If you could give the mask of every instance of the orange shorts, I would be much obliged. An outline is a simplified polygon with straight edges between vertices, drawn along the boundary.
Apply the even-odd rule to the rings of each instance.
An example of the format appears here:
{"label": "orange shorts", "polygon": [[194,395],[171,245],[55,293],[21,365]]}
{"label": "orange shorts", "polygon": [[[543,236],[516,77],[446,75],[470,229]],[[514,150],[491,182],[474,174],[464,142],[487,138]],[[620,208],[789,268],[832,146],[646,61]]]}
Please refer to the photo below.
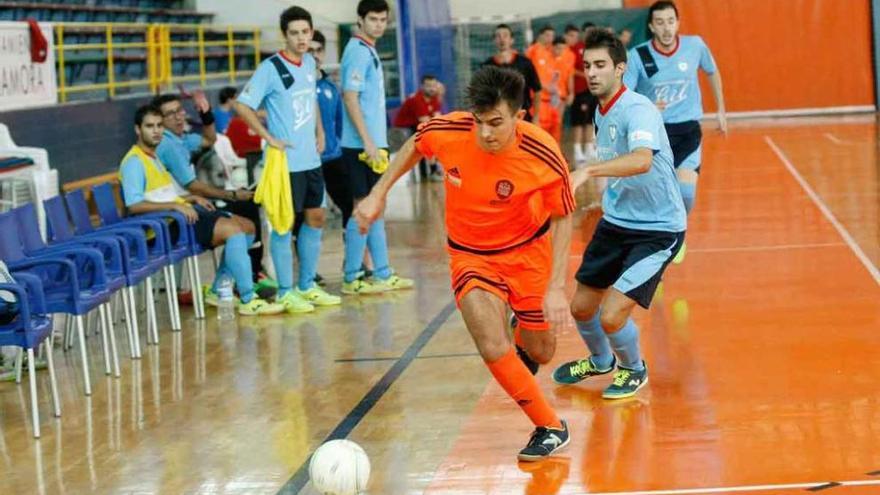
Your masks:
{"label": "orange shorts", "polygon": [[494,294],[506,302],[517,317],[521,328],[534,331],[549,330],[549,323],[544,319],[543,304],[552,271],[552,255],[551,236],[546,234],[525,245],[497,254],[481,254],[449,247],[452,284],[457,303],[472,289],[479,288]]}
{"label": "orange shorts", "polygon": [[562,117],[558,109],[552,106],[550,100],[542,100],[539,110],[539,126],[553,137],[557,142],[561,142],[562,132]]}

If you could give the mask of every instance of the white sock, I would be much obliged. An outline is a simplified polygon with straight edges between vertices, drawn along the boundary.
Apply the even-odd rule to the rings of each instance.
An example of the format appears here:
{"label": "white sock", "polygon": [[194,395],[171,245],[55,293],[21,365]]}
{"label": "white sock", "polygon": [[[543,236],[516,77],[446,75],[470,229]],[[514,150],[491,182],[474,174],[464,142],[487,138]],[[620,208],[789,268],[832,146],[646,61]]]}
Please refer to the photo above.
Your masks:
{"label": "white sock", "polygon": [[583,161],[586,159],[583,146],[581,143],[574,143],[573,147],[574,151],[574,156],[576,164]]}

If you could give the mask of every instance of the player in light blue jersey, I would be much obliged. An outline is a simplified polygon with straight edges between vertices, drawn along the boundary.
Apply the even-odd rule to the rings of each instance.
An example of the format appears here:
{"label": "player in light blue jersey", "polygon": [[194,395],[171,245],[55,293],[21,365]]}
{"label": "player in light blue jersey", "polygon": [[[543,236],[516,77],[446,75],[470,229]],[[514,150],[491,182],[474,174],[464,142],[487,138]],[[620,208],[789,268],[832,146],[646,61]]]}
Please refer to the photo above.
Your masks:
{"label": "player in light blue jersey", "polygon": [[[695,201],[697,181],[701,163],[701,138],[700,121],[703,115],[702,98],[698,77],[699,69],[708,74],[718,108],[717,116],[720,130],[726,134],[727,126],[721,76],[709,49],[700,36],[679,36],[679,13],[673,1],[661,0],[653,3],[649,10],[649,28],[653,35],[653,39],[630,50],[627,68],[623,81],[626,86],[646,96],[654,102],[661,111],[673,152],[681,192],[688,212],[692,209]],[[686,250],[682,249],[678,258],[682,258]]]}
{"label": "player in light blue jersey", "polygon": [[[381,61],[375,47],[377,40],[382,37],[387,26],[389,7],[386,0],[360,0],[357,7],[358,33],[349,40],[343,52],[341,64],[341,81],[344,107],[341,140],[343,160],[346,164],[354,207],[367,196],[378,181],[387,166],[387,125],[384,78]],[[357,295],[412,288],[413,280],[400,277],[390,268],[384,220],[380,219],[373,223],[366,235],[360,233],[356,222],[352,217],[345,226],[345,248],[343,293]],[[369,249],[374,265],[373,277],[370,281],[360,276],[365,249]]]}
{"label": "player in light blue jersey", "polygon": [[[321,248],[322,230],[325,222],[324,197],[324,184],[320,158],[324,145],[324,135],[316,93],[316,62],[308,52],[313,30],[311,14],[301,7],[294,6],[285,10],[280,17],[280,27],[285,38],[285,48],[261,63],[237,100],[235,106],[237,112],[269,145],[286,151],[295,215],[305,220],[296,239],[299,268],[297,288],[293,291],[293,260],[291,246],[291,231],[281,234],[271,231],[270,249],[279,285],[277,301],[285,305],[289,313],[301,313],[313,311],[315,306],[339,305],[342,298],[328,293],[314,283]],[[266,108],[268,129],[261,123],[256,111],[261,108]]]}
{"label": "player in light blue jersey", "polygon": [[561,384],[574,384],[588,377],[610,373],[617,367],[612,384],[602,393],[605,399],[618,399],[632,396],[648,382],[647,369],[640,353],[638,330],[630,315],[636,305],[648,308],[665,269],[683,244],[687,220],[673,165],[673,155],[660,112],[649,99],[625,87],[621,79],[626,68],[627,54],[620,40],[605,30],[592,30],[585,41],[584,62],[590,91],[598,98],[600,104],[595,117],[597,149],[600,162],[572,173],[572,187],[576,188],[587,181],[600,177],[609,178],[603,198],[604,213],[587,248],[575,277],[578,283],[571,305],[571,311],[581,335],[591,353],[589,357],[564,364],[554,371],[554,380]]}

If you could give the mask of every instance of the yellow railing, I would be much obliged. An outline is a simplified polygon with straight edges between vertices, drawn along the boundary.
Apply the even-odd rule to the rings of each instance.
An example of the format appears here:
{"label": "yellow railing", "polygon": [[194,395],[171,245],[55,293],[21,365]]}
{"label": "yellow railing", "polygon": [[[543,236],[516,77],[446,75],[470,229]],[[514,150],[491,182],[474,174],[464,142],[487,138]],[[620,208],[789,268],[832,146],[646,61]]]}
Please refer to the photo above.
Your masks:
{"label": "yellow railing", "polygon": [[[254,57],[254,68],[260,63],[260,28],[236,26],[223,27],[195,24],[92,23],[71,23],[55,24],[55,45],[58,68],[58,93],[60,102],[66,102],[70,93],[105,90],[110,98],[116,97],[118,88],[139,88],[153,93],[172,88],[175,83],[198,81],[203,87],[210,80],[229,78],[229,82],[234,84],[237,78],[250,75],[254,71],[241,71],[236,69],[236,61],[244,57]],[[75,60],[86,62],[105,62],[107,73],[107,82],[69,85],[65,67]],[[118,60],[138,53],[144,55],[147,79],[119,80],[114,71]],[[219,57],[219,53],[212,54],[205,50],[216,47],[226,48],[228,71],[208,73],[206,60],[212,55]],[[175,75],[172,70],[174,59],[198,59],[198,74]],[[64,36],[71,33],[84,34],[103,34],[104,42],[65,44]],[[114,34],[143,34],[144,41],[118,42],[113,41]],[[195,39],[190,41],[174,40],[172,35],[194,34]],[[85,59],[74,54],[89,51],[103,51],[98,55]],[[226,34],[224,39],[206,40],[206,33]],[[195,49],[182,57],[179,49]],[[245,39],[236,39],[235,35],[244,33],[250,35]],[[137,53],[121,53],[134,48]]]}

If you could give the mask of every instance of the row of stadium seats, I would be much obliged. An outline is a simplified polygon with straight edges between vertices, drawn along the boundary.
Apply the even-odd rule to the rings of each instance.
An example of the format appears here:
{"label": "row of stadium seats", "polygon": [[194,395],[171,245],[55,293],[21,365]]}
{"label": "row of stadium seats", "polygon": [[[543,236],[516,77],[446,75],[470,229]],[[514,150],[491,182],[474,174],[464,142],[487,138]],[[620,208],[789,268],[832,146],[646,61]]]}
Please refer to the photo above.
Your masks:
{"label": "row of stadium seats", "polygon": [[[75,86],[79,84],[98,84],[107,82],[107,71],[106,54],[80,54],[73,56],[67,56],[65,62],[65,78],[68,86]],[[125,54],[119,53],[114,56],[114,74],[117,81],[145,79],[147,75],[147,63],[146,56],[143,52],[135,54]],[[193,50],[175,51],[174,58],[172,62],[172,75],[177,76],[195,75],[199,73],[198,52]],[[228,50],[206,50],[206,73],[229,72]],[[235,68],[236,72],[254,70],[255,66],[253,55],[237,54],[235,60]]]}
{"label": "row of stadium seats", "polygon": [[[142,2],[109,2],[102,4],[89,4],[69,2],[61,3],[21,2],[0,1],[0,20],[21,20],[27,18],[50,22],[127,22],[150,23],[180,23],[185,24],[208,23],[212,20],[213,14],[168,7],[174,3],[152,0],[149,7],[143,7]],[[136,6],[121,4],[136,3]]]}
{"label": "row of stadium seats", "polygon": [[183,4],[183,0],[9,0],[3,3],[28,3],[51,4],[76,5],[113,6],[151,8],[180,9]]}

